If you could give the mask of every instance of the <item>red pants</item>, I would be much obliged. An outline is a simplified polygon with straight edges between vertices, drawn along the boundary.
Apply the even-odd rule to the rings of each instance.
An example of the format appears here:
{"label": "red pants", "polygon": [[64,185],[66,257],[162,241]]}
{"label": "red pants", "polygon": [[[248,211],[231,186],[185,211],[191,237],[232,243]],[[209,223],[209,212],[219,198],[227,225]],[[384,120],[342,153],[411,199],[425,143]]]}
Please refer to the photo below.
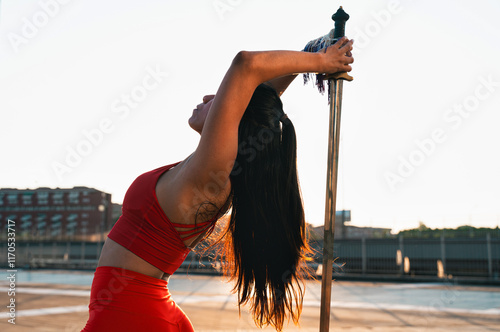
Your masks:
{"label": "red pants", "polygon": [[171,298],[166,281],[128,270],[112,267],[98,267],[95,272],[91,290],[89,310],[89,319],[82,332],[147,331],[182,332],[194,332],[194,328],[185,314]]}

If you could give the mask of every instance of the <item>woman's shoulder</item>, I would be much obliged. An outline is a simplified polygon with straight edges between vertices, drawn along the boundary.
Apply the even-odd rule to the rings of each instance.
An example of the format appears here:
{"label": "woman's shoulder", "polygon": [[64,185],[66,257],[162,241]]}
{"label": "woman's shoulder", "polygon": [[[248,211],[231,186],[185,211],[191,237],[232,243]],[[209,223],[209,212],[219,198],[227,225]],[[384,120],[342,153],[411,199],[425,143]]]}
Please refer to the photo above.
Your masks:
{"label": "woman's shoulder", "polygon": [[[190,156],[183,161],[177,164],[159,177],[155,190],[158,202],[169,219],[173,222],[177,223],[192,224],[201,220],[196,220],[200,213],[200,208],[205,212],[203,218],[210,218],[211,214],[216,214],[227,202],[231,190],[229,181],[224,187],[210,183],[199,184],[190,177],[191,172],[190,167]],[[213,182],[218,181],[214,176]]]}

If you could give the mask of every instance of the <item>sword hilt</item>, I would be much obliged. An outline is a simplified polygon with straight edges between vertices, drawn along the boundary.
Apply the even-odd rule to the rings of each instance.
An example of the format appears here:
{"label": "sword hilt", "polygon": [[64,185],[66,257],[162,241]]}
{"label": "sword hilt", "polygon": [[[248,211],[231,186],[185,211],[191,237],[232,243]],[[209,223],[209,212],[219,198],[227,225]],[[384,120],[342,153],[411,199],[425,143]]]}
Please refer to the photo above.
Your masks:
{"label": "sword hilt", "polygon": [[335,25],[334,38],[338,40],[339,39],[345,36],[345,24],[348,19],[349,19],[349,16],[343,9],[341,5],[340,7],[337,11],[337,12],[332,15],[332,19],[335,23]]}
{"label": "sword hilt", "polygon": [[[345,36],[345,24],[349,17],[349,16],[343,9],[341,5],[335,14],[332,15],[332,19],[335,23],[334,36],[334,42],[341,38]],[[325,75],[324,79],[331,80],[344,79],[342,80],[352,81],[354,78],[345,72],[336,73]]]}
{"label": "sword hilt", "polygon": [[324,79],[327,80],[333,80],[342,79],[348,81],[353,81],[353,77],[351,76],[346,72],[339,72],[332,74],[328,74],[324,76]]}

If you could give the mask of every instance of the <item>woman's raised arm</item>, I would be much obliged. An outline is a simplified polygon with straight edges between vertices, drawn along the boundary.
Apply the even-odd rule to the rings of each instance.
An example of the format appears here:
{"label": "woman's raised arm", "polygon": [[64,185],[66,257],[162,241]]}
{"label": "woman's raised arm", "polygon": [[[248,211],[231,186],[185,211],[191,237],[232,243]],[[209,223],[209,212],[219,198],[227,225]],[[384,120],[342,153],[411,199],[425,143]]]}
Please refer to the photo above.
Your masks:
{"label": "woman's raised arm", "polygon": [[[352,49],[352,42],[344,38],[328,48],[325,53],[314,53],[291,51],[238,52],[222,81],[213,101],[203,126],[199,145],[186,166],[186,178],[201,189],[208,184],[223,187],[228,183],[230,174],[238,151],[238,127],[241,119],[257,86],[262,83],[276,78],[298,73],[312,72],[327,73],[333,73],[341,71],[350,71],[353,58],[348,55]],[[215,174],[218,181],[213,181]],[[224,183],[219,180],[226,179]]]}

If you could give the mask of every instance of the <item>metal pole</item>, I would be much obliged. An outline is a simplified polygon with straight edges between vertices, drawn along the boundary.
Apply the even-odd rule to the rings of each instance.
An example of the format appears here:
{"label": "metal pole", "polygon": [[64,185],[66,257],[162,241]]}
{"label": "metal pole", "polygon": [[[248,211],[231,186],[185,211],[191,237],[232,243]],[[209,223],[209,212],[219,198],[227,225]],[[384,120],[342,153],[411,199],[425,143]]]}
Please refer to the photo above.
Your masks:
{"label": "metal pole", "polygon": [[362,274],[366,274],[367,266],[367,260],[366,243],[366,239],[363,235],[361,242],[362,240],[361,249],[362,247],[361,253],[362,251]]}
{"label": "metal pole", "polygon": [[444,275],[446,276],[447,271],[446,264],[446,250],[445,241],[445,237],[444,230],[443,233],[441,235],[441,240],[440,244],[441,248],[441,258],[442,262],[443,270]]}
{"label": "metal pole", "polygon": [[404,274],[404,248],[403,239],[403,235],[399,235],[399,245],[401,256],[400,274],[400,276],[403,276]]}
{"label": "metal pole", "polygon": [[493,279],[493,267],[492,258],[491,241],[491,237],[489,233],[486,236],[487,255],[488,265],[488,277],[492,279]]}

